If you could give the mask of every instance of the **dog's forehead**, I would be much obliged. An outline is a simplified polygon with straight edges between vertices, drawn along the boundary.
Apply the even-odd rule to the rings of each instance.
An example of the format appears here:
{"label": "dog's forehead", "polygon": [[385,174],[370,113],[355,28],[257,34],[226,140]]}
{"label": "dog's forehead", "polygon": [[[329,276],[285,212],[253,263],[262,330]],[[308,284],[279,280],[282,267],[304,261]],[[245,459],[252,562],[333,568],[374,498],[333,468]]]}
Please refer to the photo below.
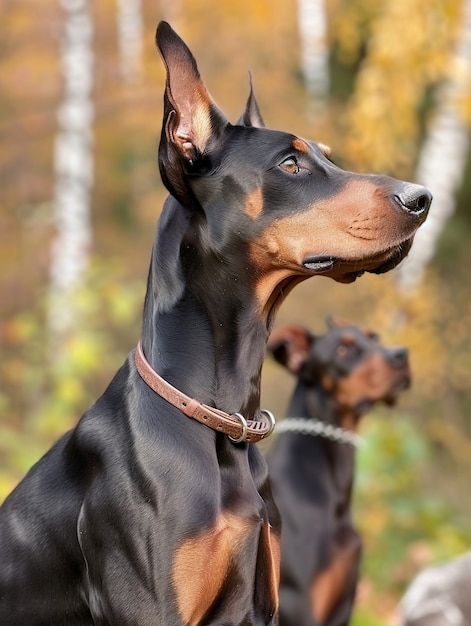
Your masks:
{"label": "dog's forehead", "polygon": [[[240,126],[232,126],[229,130],[227,139],[230,143],[229,148],[230,152],[237,154],[241,153],[253,156],[259,162],[261,156],[265,155],[267,159],[271,159],[278,154],[281,158],[292,152],[302,155],[306,155],[310,154],[321,158],[327,154],[328,148],[323,144],[303,138],[288,132],[266,128],[260,128]],[[254,153],[251,149],[256,147],[257,149]]]}
{"label": "dog's forehead", "polygon": [[314,343],[313,349],[317,355],[322,356],[331,357],[337,348],[341,345],[355,345],[367,348],[371,348],[375,345],[379,345],[369,334],[355,326],[343,326],[331,329]]}

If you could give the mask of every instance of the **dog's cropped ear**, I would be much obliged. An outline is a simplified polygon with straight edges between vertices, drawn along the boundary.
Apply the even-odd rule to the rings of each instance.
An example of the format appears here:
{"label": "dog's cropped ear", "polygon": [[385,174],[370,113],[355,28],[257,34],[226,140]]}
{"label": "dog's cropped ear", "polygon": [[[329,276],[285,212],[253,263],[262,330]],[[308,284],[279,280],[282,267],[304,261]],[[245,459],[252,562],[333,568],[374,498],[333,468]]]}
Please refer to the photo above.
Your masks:
{"label": "dog's cropped ear", "polygon": [[246,108],[244,112],[237,122],[237,125],[260,128],[264,128],[265,124],[263,119],[257,102],[254,93],[253,88],[252,77],[249,72],[250,91],[248,99],[246,104]]}
{"label": "dog's cropped ear", "polygon": [[298,375],[301,369],[309,357],[312,344],[315,338],[308,330],[300,326],[285,326],[274,330],[271,334],[267,343],[267,350],[271,352],[276,361],[283,365],[293,374]]}
{"label": "dog's cropped ear", "polygon": [[207,162],[212,144],[220,135],[229,123],[214,103],[200,76],[195,59],[184,42],[166,22],[160,22],[156,34],[156,43],[165,65],[167,74],[164,101],[164,115],[161,139],[159,150],[159,164],[164,182],[180,192],[184,186],[183,173],[196,173],[209,166]]}

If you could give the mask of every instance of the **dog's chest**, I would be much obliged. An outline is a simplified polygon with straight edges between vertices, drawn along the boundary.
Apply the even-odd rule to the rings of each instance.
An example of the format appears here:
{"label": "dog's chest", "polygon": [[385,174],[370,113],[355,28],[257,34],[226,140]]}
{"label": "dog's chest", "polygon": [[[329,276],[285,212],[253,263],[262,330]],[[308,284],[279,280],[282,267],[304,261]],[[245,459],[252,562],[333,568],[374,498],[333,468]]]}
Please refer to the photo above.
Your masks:
{"label": "dog's chest", "polygon": [[[208,491],[204,489],[206,505],[215,512],[210,521],[177,544],[173,557],[171,576],[179,614],[183,623],[191,625],[221,623],[242,623],[269,624],[268,614],[275,612],[277,605],[279,574],[279,537],[272,529],[268,515],[270,505],[262,497],[257,486],[257,471],[254,476],[247,463],[236,458],[225,459],[220,468],[220,492],[214,491],[212,502],[208,503]],[[267,607],[260,623],[256,616],[260,611],[260,606]]]}
{"label": "dog's chest", "polygon": [[177,600],[178,610],[183,622],[193,626],[207,622],[203,618],[214,610],[218,611],[218,606],[231,606],[230,611],[238,612],[237,603],[241,602],[243,613],[247,614],[249,608],[254,601],[256,581],[261,577],[267,581],[267,602],[276,605],[276,593],[278,582],[278,540],[272,533],[268,522],[245,519],[232,513],[222,512],[212,526],[193,537],[182,542],[176,551],[172,570],[173,584]]}

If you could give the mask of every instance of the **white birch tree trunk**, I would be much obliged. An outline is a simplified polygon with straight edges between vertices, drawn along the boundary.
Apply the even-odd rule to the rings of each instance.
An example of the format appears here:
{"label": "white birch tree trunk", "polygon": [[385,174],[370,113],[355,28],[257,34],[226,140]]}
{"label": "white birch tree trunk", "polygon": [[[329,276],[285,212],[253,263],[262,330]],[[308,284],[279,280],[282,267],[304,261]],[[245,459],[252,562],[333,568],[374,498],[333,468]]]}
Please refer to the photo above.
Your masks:
{"label": "white birch tree trunk", "polygon": [[90,198],[93,181],[94,166],[93,153],[93,130],[94,108],[92,99],[93,77],[93,25],[88,0],[61,0],[64,16],[64,28],[60,51],[64,85],[63,99],[58,108],[58,128],[55,142],[54,159],[55,183],[55,214],[56,236],[52,246],[50,270],[50,290],[49,327],[52,343],[56,342],[74,325],[75,311],[70,297],[81,281],[88,266],[92,234],[90,211]]}
{"label": "white birch tree trunk", "polygon": [[427,221],[417,232],[410,254],[397,270],[397,279],[399,287],[405,290],[410,290],[420,284],[427,266],[434,257],[440,237],[448,221],[454,213],[456,205],[456,194],[462,182],[469,149],[469,131],[458,111],[457,104],[471,90],[471,0],[464,0],[463,5],[462,30],[453,57],[450,61],[451,69],[450,75],[437,94],[437,108],[433,118],[419,158],[416,175],[416,180],[430,189],[434,197]]}
{"label": "white birch tree trunk", "polygon": [[304,80],[310,99],[309,109],[311,113],[324,112],[327,106],[330,82],[329,77],[329,53],[327,45],[327,21],[324,0],[297,0],[298,12],[298,27],[300,36],[301,52],[301,66]]}
{"label": "white birch tree trunk", "polygon": [[117,20],[118,40],[120,55],[120,67],[123,80],[128,83],[139,81],[142,76],[143,29],[142,9],[141,0],[116,0],[117,4]]}

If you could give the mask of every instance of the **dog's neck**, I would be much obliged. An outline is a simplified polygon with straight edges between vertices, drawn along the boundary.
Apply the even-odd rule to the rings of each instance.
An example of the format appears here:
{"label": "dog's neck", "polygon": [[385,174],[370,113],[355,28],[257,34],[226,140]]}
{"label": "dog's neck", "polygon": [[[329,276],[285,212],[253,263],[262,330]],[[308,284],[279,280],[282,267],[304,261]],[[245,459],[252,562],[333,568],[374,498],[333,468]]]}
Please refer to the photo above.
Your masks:
{"label": "dog's neck", "polygon": [[[315,446],[320,458],[324,456],[330,468],[329,480],[333,480],[337,488],[337,493],[343,494],[344,499],[340,505],[345,511],[349,507],[353,482],[355,459],[355,450],[353,446],[331,441],[320,437],[308,437],[309,446]],[[289,411],[299,409],[301,402],[303,406],[302,410],[307,419],[317,419],[333,425],[346,428],[343,422],[345,415],[337,405],[334,399],[321,387],[306,387],[306,382],[300,381],[295,390]],[[287,415],[292,415],[291,411]]]}
{"label": "dog's neck", "polygon": [[[217,259],[211,249],[205,249],[204,225],[171,198],[166,202],[160,221],[153,251],[145,301],[142,345],[147,359],[157,373],[186,394],[229,413],[239,412],[249,419],[256,419],[260,406],[260,377],[269,329],[269,321],[260,316],[248,283],[251,277],[244,261],[238,269]],[[243,276],[238,275],[238,270],[246,272]]]}
{"label": "dog's neck", "polygon": [[361,416],[352,408],[339,406],[332,394],[326,391],[320,386],[309,386],[303,381],[299,381],[294,394],[292,406],[289,410],[293,410],[301,401],[303,404],[303,413],[307,418],[316,419],[356,433],[357,426]]}

